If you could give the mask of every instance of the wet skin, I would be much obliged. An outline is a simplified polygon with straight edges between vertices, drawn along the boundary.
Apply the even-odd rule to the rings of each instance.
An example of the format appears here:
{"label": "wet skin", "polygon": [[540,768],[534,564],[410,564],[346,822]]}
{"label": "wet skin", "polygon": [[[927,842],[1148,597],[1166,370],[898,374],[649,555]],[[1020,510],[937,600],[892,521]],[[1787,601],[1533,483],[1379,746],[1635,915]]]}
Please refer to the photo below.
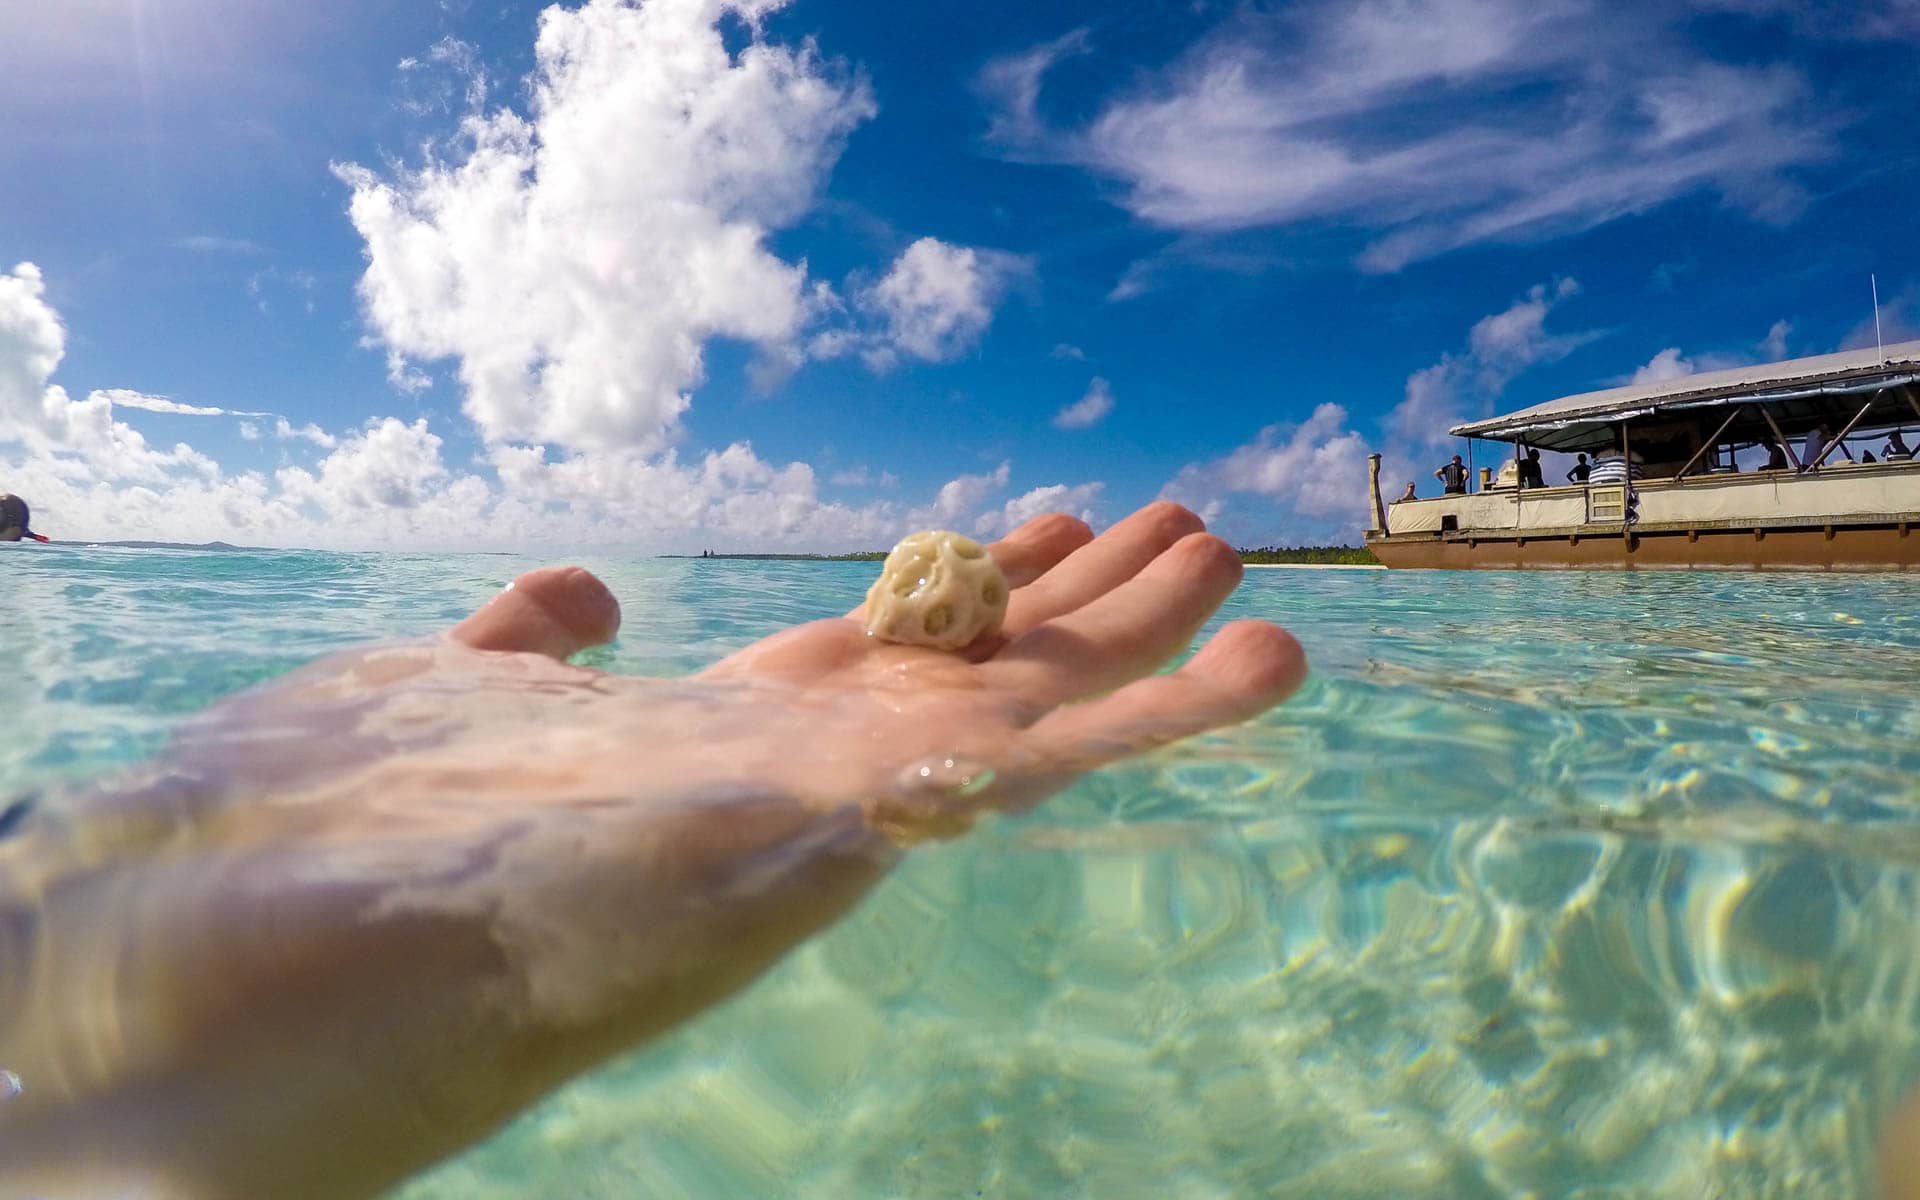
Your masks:
{"label": "wet skin", "polygon": [[1185,510],[1165,503],[1141,510],[1098,537],[1067,516],[1039,517],[990,548],[1015,589],[1003,633],[955,654],[877,642],[846,616],[773,635],[685,680],[610,677],[563,660],[615,634],[621,613],[604,586],[577,567],[528,573],[442,639],[339,654],[220,704],[184,728],[168,757],[114,786],[15,809],[0,840],[0,1065],[19,1073],[25,1091],[0,1103],[0,1194],[331,1197],[368,1196],[487,1134],[561,1083],[726,997],[855,905],[915,841],[962,834],[983,811],[1027,807],[1103,763],[1262,712],[1297,687],[1307,667],[1295,640],[1267,622],[1229,623],[1176,672],[1159,674],[1240,581],[1238,557]]}

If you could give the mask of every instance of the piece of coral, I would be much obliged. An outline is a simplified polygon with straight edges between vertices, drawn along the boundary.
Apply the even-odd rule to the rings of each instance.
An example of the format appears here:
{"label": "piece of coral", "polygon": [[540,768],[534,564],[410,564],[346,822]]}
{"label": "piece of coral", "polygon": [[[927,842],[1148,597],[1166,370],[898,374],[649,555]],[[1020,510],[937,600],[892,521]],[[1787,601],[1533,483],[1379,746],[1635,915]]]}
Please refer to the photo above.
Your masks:
{"label": "piece of coral", "polygon": [[1006,612],[1009,590],[1000,568],[982,545],[951,531],[925,531],[904,537],[886,557],[880,578],[870,587],[866,602],[867,632],[884,640],[954,650],[998,630]]}

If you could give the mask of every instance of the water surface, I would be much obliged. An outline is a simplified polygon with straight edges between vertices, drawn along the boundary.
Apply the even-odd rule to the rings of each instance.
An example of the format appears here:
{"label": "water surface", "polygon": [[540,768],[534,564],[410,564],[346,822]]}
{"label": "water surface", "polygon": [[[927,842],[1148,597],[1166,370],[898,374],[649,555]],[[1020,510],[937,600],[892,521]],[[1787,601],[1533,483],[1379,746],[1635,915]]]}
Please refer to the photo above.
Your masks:
{"label": "water surface", "polygon": [[[968,841],[921,851],[861,909],[733,1003],[563,1091],[488,1144],[399,1190],[395,1200],[542,1195],[589,1197],[1664,1197],[1864,1196],[1877,1121],[1920,1075],[1920,580],[1880,576],[1501,574],[1254,571],[1222,616],[1273,618],[1297,632],[1316,669],[1300,697],[1263,719],[1092,777],[1025,818],[986,822]],[[173,724],[212,700],[343,645],[443,628],[533,561],[496,556],[188,552],[0,546],[0,712],[0,792],[105,771],[159,749]],[[776,628],[857,603],[871,564],[589,559],[622,599],[628,628],[585,661],[621,673],[681,675]]]}

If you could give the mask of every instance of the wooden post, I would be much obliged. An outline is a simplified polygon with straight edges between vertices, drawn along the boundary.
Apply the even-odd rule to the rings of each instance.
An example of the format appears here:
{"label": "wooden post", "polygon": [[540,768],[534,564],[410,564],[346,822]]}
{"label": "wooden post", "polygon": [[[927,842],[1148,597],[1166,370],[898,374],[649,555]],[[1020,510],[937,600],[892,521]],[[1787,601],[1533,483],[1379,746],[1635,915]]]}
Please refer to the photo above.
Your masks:
{"label": "wooden post", "polygon": [[1743,405],[1734,408],[1715,432],[1700,447],[1675,476],[1676,480],[1684,477],[1699,461],[1701,457],[1713,449],[1719,438],[1744,409]]}
{"label": "wooden post", "polygon": [[1800,463],[1797,455],[1791,445],[1782,433],[1770,410],[1762,406],[1761,411],[1774,435],[1777,443],[1782,449],[1790,464],[1797,474],[1800,469]]}
{"label": "wooden post", "polygon": [[1368,456],[1370,483],[1371,503],[1374,520],[1374,529],[1383,534],[1389,531],[1380,489],[1379,479],[1381,466],[1381,454],[1373,453]]}
{"label": "wooden post", "polygon": [[1845,438],[1864,417],[1877,401],[1881,391],[1876,391],[1869,399],[1866,405],[1834,436],[1814,462],[1807,465],[1807,469],[1811,470],[1826,460],[1837,446],[1841,446]]}

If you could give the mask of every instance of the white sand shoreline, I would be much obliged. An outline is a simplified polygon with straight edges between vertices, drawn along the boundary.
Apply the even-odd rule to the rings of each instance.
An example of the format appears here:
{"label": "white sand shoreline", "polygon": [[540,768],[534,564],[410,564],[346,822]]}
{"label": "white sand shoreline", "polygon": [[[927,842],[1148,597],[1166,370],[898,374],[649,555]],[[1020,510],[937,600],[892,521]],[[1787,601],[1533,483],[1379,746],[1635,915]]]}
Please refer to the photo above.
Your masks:
{"label": "white sand shoreline", "polygon": [[1317,570],[1356,570],[1375,571],[1388,569],[1382,564],[1332,564],[1296,563],[1248,563],[1243,565],[1250,569]]}

